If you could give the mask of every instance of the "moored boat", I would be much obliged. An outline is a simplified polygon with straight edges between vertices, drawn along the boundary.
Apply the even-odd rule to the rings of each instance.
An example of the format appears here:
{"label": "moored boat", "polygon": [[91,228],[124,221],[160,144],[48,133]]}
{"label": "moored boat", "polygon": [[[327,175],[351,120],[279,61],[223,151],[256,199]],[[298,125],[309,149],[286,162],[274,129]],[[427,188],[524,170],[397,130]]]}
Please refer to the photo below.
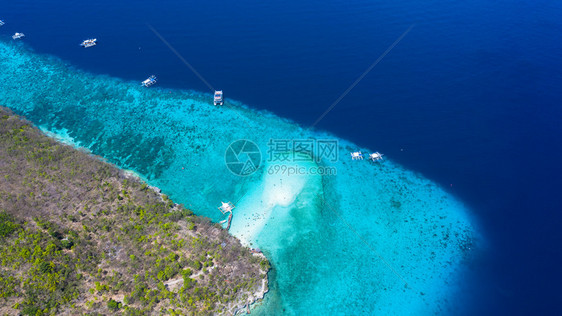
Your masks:
{"label": "moored boat", "polygon": [[150,77],[145,80],[141,82],[141,85],[145,87],[149,87],[153,85],[157,82],[156,76],[152,75]]}
{"label": "moored boat", "polygon": [[21,33],[17,33],[17,32],[11,37],[15,40],[20,39],[26,36],[24,35],[26,34]]}
{"label": "moored boat", "polygon": [[84,47],[86,48],[91,47],[96,45],[97,39],[93,38],[95,39],[88,39],[83,41],[83,42],[79,45]]}
{"label": "moored boat", "polygon": [[215,91],[214,98],[214,105],[223,105],[224,101],[223,100],[223,91],[221,90],[217,91]]}

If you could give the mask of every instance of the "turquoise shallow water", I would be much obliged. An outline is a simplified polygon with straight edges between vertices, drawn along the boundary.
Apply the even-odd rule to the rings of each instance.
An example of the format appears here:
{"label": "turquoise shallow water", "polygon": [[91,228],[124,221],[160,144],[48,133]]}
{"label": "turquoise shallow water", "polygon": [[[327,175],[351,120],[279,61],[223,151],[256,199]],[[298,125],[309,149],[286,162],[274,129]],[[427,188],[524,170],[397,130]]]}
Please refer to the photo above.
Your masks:
{"label": "turquoise shallow water", "polygon": [[[306,130],[292,122],[227,99],[227,106],[217,108],[210,103],[211,95],[198,92],[141,88],[138,83],[84,73],[55,58],[33,54],[23,46],[0,42],[0,102],[43,128],[78,146],[84,147],[122,168],[134,170],[151,184],[159,187],[176,201],[215,221],[226,218],[216,209],[222,200],[236,203],[231,232],[248,245],[261,248],[272,262],[275,272],[271,274],[272,291],[255,311],[262,314],[280,313],[295,314],[412,314],[445,312],[455,309],[462,286],[462,273],[480,239],[471,218],[462,204],[434,183],[387,160],[382,164],[351,160],[348,153],[361,148],[323,132]],[[333,168],[338,174],[324,176],[311,174],[291,175],[269,172],[276,163],[267,160],[270,139],[303,140],[337,140],[339,159],[314,162],[291,161],[282,165],[310,170],[318,167]],[[262,152],[261,167],[249,176],[241,177],[230,172],[225,163],[225,153],[229,144],[240,139],[252,140]]]}

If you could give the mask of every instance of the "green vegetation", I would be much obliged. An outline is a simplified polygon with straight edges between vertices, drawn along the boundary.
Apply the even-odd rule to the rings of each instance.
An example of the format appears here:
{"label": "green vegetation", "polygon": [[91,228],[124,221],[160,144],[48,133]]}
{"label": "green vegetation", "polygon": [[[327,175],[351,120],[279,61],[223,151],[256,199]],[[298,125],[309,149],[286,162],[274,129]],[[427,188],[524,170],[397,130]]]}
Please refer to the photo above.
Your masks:
{"label": "green vegetation", "polygon": [[218,226],[149,189],[147,185],[90,155],[59,143],[43,135],[34,127],[0,107],[0,314],[46,315],[63,314],[104,314],[119,313],[125,315],[158,314],[209,314],[227,312],[227,307],[245,303],[250,293],[258,291],[269,265],[267,261],[253,255],[234,238]]}
{"label": "green vegetation", "polygon": [[16,223],[14,218],[8,214],[4,212],[0,212],[0,237],[7,237],[20,227],[20,225]]}

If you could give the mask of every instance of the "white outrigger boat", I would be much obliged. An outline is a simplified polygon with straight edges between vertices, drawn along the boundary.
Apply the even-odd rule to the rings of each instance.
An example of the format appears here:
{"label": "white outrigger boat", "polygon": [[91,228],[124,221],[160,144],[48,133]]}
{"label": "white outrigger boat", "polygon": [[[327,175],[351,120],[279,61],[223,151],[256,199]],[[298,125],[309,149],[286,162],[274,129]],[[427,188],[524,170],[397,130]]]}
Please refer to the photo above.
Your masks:
{"label": "white outrigger boat", "polygon": [[96,44],[97,39],[93,38],[95,39],[88,39],[83,41],[83,42],[79,45],[84,47],[86,48],[91,47],[96,45],[97,43]]}
{"label": "white outrigger boat", "polygon": [[3,26],[5,23],[3,20],[0,20],[0,26]]}
{"label": "white outrigger boat", "polygon": [[235,207],[235,205],[230,202],[228,202],[226,203],[221,201],[221,206],[217,208],[223,213],[221,214],[229,214],[227,219],[220,222],[220,224],[228,223],[227,224],[226,230],[228,231],[231,225],[231,222],[233,217],[233,213],[232,211]]}
{"label": "white outrigger boat", "polygon": [[13,40],[15,40],[25,37],[25,34],[21,33],[16,33],[12,36]]}
{"label": "white outrigger boat", "polygon": [[145,80],[141,82],[141,85],[145,87],[149,87],[153,85],[157,82],[156,76],[152,75],[150,77]]}
{"label": "white outrigger boat", "polygon": [[221,201],[221,206],[217,208],[224,214],[231,213],[232,213],[232,210],[236,207],[230,202],[226,202],[226,203]]}
{"label": "white outrigger boat", "polygon": [[363,156],[361,152],[359,150],[358,152],[354,152],[350,153],[351,155],[352,160],[363,160]]}
{"label": "white outrigger boat", "polygon": [[223,105],[223,91],[221,90],[219,91],[215,91],[214,98],[214,105]]}
{"label": "white outrigger boat", "polygon": [[380,161],[384,159],[382,157],[383,155],[378,152],[374,152],[369,155],[369,159],[374,162],[376,161]]}

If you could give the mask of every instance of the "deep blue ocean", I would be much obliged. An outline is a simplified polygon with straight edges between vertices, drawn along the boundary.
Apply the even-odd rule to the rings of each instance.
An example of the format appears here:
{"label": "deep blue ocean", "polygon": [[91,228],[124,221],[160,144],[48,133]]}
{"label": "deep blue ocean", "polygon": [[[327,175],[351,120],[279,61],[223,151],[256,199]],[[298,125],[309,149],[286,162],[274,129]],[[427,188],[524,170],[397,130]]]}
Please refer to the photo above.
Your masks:
{"label": "deep blue ocean", "polygon": [[[562,93],[562,2],[556,1],[315,1],[159,1],[5,1],[0,2],[0,18],[7,22],[0,30],[2,38],[19,31],[26,34],[25,42],[37,53],[55,55],[85,71],[139,81],[153,74],[158,75],[160,86],[210,92],[207,86],[182,63],[150,29],[150,24],[215,88],[224,90],[225,96],[310,126],[411,24],[413,30],[316,126],[363,146],[376,149],[394,161],[439,183],[466,204],[480,224],[487,241],[484,251],[471,265],[465,292],[472,308],[458,313],[475,314],[558,314],[562,312],[561,272],[562,256],[562,198]],[[81,40],[96,37],[99,44],[93,49],[77,49]]]}

